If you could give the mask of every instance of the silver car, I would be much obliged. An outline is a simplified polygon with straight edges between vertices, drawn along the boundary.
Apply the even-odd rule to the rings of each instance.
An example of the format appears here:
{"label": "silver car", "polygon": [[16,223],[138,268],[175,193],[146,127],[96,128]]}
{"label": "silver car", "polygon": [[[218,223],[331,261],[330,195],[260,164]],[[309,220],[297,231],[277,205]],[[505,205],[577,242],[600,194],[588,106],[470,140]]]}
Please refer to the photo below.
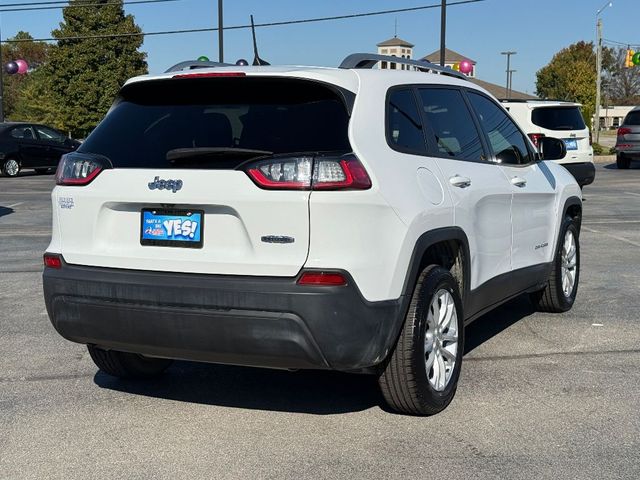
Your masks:
{"label": "silver car", "polygon": [[626,116],[622,125],[618,128],[616,144],[615,148],[616,152],[617,166],[620,169],[629,169],[631,160],[640,160],[640,106],[630,111]]}

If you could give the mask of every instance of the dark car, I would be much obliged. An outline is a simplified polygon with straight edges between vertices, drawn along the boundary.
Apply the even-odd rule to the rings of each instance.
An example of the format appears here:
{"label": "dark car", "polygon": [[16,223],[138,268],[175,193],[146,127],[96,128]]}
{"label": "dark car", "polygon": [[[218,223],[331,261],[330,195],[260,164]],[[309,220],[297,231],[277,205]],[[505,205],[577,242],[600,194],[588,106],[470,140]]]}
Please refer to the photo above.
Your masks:
{"label": "dark car", "polygon": [[2,172],[5,176],[13,177],[17,176],[20,170],[26,168],[31,168],[41,174],[57,167],[59,160],[63,154],[73,151],[80,145],[79,141],[69,138],[64,134],[52,128],[43,125],[26,123],[1,123],[0,128],[0,164]]}
{"label": "dark car", "polygon": [[640,160],[640,107],[634,107],[626,116],[621,126],[618,128],[616,145],[617,167],[620,169],[628,169],[632,160]]}

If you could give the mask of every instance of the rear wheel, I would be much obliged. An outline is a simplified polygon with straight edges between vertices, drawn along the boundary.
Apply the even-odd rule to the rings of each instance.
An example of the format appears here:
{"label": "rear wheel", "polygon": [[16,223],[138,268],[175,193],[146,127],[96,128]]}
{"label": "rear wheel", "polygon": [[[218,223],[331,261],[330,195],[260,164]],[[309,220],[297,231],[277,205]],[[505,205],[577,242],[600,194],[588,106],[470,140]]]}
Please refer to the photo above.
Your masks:
{"label": "rear wheel", "polygon": [[431,415],[442,411],[452,400],[455,394],[462,361],[464,338],[463,315],[462,306],[456,280],[449,271],[439,266],[432,265],[423,270],[416,285],[402,331],[389,361],[379,380],[381,391],[388,405],[398,412],[421,415]]}
{"label": "rear wheel", "polygon": [[141,355],[111,350],[105,350],[92,345],[88,345],[88,350],[92,359],[99,369],[110,375],[122,378],[147,378],[160,375],[163,371],[171,365],[172,360],[145,357]]}
{"label": "rear wheel", "polygon": [[12,158],[7,158],[2,166],[2,171],[5,176],[12,177],[16,177],[20,170],[20,165],[17,160]]}
{"label": "rear wheel", "polygon": [[580,248],[577,228],[574,221],[568,216],[564,222],[559,243],[553,263],[553,267],[545,287],[541,290],[531,294],[532,303],[541,311],[556,313],[564,312],[571,309],[577,294],[580,270]]}
{"label": "rear wheel", "polygon": [[630,166],[630,159],[622,154],[617,154],[616,159],[617,168],[620,169],[628,169]]}

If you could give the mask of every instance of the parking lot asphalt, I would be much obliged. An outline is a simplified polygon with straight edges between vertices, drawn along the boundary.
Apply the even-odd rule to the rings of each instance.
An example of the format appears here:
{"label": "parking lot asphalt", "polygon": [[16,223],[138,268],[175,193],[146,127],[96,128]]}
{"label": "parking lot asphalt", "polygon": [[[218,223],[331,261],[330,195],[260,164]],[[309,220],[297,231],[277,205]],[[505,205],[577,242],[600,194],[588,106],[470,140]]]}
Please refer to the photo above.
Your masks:
{"label": "parking lot asphalt", "polygon": [[232,479],[239,478],[501,478],[640,479],[640,163],[629,170],[621,171],[610,165],[598,165],[596,183],[585,188],[584,221],[581,236],[582,268],[578,298],[572,311],[561,315],[534,313],[526,297],[517,299],[474,322],[468,329],[466,353],[456,399],[442,414],[426,418],[397,415],[383,410],[374,378],[326,372],[292,372],[178,362],[160,379],[145,383],[116,380],[96,370],[84,346],[65,341],[51,328],[41,294],[41,254],[49,243],[52,176],[21,175],[18,179],[0,178],[0,479],[89,478],[155,479],[198,478]]}

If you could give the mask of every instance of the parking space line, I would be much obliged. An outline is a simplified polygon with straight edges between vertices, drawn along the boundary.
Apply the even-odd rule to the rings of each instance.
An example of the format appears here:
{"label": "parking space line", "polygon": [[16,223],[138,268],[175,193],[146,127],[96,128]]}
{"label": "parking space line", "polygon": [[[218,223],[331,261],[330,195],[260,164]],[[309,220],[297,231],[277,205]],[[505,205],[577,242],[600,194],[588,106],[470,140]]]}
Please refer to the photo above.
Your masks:
{"label": "parking space line", "polygon": [[629,192],[624,192],[624,193],[629,195],[638,196],[640,197],[640,194],[639,193]]}
{"label": "parking space line", "polygon": [[640,243],[635,242],[621,237],[604,232],[586,227],[586,226],[581,227],[588,231],[594,233],[598,233],[609,237],[629,244],[638,247],[640,247]]}
{"label": "parking space line", "polygon": [[6,206],[6,208],[13,208],[18,206],[24,204],[24,202],[20,202],[10,205]]}

